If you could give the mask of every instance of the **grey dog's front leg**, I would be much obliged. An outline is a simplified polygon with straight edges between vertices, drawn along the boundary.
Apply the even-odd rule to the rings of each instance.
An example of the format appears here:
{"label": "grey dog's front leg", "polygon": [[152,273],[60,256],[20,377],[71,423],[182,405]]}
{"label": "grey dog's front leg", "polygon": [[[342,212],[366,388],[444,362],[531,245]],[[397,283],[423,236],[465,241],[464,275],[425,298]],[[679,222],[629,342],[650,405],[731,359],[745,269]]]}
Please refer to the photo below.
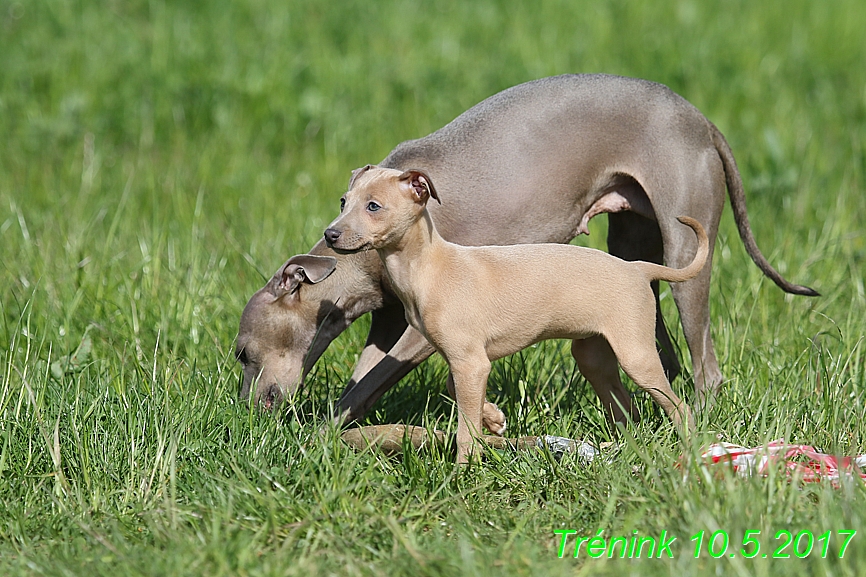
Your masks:
{"label": "grey dog's front leg", "polygon": [[397,302],[371,312],[371,326],[365,346],[354,369],[347,388],[359,382],[377,365],[386,357],[388,353],[396,344],[402,336],[408,325],[405,319],[405,313],[401,304]]}
{"label": "grey dog's front leg", "polygon": [[402,306],[398,305],[373,311],[371,328],[365,348],[360,357],[352,377],[338,402],[338,420],[343,424],[362,418],[365,414],[382,395],[420,363],[436,351],[421,334],[406,323]]}

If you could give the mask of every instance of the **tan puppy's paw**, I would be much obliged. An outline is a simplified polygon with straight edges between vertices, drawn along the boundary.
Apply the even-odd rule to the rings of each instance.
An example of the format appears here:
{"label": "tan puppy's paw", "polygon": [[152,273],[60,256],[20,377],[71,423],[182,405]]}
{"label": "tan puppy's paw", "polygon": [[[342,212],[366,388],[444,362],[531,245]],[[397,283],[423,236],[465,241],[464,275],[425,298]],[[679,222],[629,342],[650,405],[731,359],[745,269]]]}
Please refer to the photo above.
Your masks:
{"label": "tan puppy's paw", "polygon": [[503,436],[507,427],[507,422],[504,413],[494,404],[489,402],[485,402],[482,415],[482,421],[483,425],[492,435]]}

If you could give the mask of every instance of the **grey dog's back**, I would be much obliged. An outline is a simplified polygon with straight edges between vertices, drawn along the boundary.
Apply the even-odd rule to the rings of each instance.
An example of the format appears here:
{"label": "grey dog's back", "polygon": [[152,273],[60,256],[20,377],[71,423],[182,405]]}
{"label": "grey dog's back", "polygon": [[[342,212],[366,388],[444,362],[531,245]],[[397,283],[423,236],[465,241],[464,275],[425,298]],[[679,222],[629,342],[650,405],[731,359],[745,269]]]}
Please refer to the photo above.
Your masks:
{"label": "grey dog's back", "polygon": [[[623,127],[625,133],[631,134],[645,127],[634,125],[636,108],[648,126],[662,117],[682,116],[684,112],[700,127],[708,125],[705,117],[690,103],[664,85],[645,80],[605,74],[570,74],[539,79],[511,87],[490,97],[471,108],[442,128],[421,139],[406,141],[397,146],[380,165],[389,167],[411,161],[417,143],[423,140],[426,144],[437,143],[444,148],[466,149],[466,142],[484,140],[485,135],[513,133],[515,142],[521,140],[521,132],[540,130],[568,133],[574,138],[573,130],[589,133],[595,125],[604,125],[602,132],[592,132],[591,136],[594,141],[610,133],[617,126],[609,124],[609,120],[618,116],[628,118],[629,125]],[[680,120],[683,128],[689,128]],[[518,125],[522,130],[513,130]]]}
{"label": "grey dog's back", "polygon": [[[545,228],[543,236],[553,242],[567,242],[578,234],[576,225],[596,199],[593,194],[572,194],[575,204],[567,210],[562,209],[563,191],[602,191],[620,175],[626,174],[640,182],[650,180],[660,164],[680,165],[664,158],[686,158],[688,162],[701,163],[703,153],[718,158],[711,136],[711,125],[695,107],[665,86],[644,80],[601,74],[581,74],[545,78],[509,88],[472,107],[443,128],[420,139],[402,142],[379,165],[386,168],[419,168],[428,173],[435,182],[443,203],[460,202],[461,210],[442,211],[437,205],[430,208],[442,236],[463,245],[537,243],[540,225]],[[479,162],[476,154],[454,155],[453,150],[485,151],[484,162]],[[477,226],[477,222],[499,222],[499,230]],[[520,210],[529,202],[533,203],[532,210]]]}

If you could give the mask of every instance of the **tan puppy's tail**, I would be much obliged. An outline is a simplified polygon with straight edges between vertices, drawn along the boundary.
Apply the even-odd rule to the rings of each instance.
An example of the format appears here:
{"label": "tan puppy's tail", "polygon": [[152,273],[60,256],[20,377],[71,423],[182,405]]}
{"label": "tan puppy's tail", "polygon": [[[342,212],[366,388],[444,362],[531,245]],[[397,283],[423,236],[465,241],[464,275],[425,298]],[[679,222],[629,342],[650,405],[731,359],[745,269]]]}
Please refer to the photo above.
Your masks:
{"label": "tan puppy's tail", "polygon": [[687,266],[681,269],[675,269],[652,263],[640,262],[644,271],[651,280],[661,280],[669,282],[682,282],[690,279],[696,276],[703,268],[706,262],[709,251],[709,243],[708,238],[704,229],[698,221],[690,217],[677,217],[680,222],[692,228],[696,235],[699,244],[697,252],[692,262]]}

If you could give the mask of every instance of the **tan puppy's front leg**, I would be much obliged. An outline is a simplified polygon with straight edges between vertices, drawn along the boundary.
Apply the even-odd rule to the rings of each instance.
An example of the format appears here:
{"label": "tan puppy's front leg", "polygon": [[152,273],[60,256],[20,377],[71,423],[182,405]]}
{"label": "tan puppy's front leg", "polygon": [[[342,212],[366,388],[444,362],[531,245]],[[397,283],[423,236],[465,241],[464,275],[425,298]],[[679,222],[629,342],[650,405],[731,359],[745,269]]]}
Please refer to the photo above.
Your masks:
{"label": "tan puppy's front leg", "polygon": [[[501,436],[505,433],[507,426],[507,421],[504,413],[499,409],[497,405],[485,400],[482,411],[482,424],[492,435]],[[446,385],[448,391],[452,398],[456,400],[456,396],[453,377],[453,374],[449,371]]]}
{"label": "tan puppy's front leg", "polygon": [[486,356],[471,358],[451,363],[450,367],[454,378],[454,390],[458,413],[457,440],[457,462],[463,464],[468,463],[471,455],[475,454],[476,450],[474,438],[481,435],[483,405],[485,401],[487,380],[491,366]]}

